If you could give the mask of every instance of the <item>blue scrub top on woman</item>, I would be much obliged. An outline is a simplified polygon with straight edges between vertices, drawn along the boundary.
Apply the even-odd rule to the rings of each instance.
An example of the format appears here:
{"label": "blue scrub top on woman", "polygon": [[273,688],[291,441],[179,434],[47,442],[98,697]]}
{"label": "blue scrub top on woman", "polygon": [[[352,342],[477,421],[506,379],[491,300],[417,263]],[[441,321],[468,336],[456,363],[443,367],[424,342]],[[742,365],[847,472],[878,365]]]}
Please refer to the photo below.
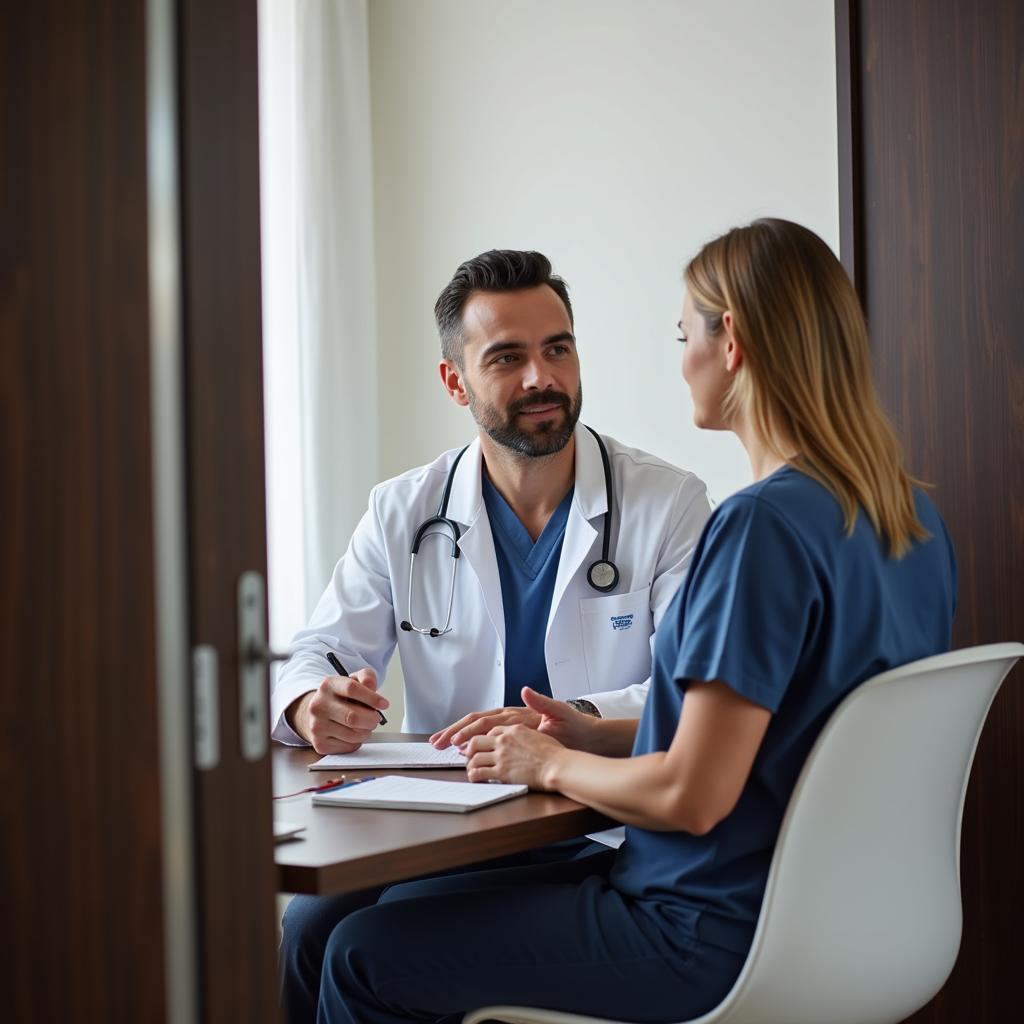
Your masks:
{"label": "blue scrub top on woman", "polygon": [[698,545],[688,577],[668,609],[656,636],[652,684],[635,742],[633,756],[668,750],[675,734],[689,680],[722,681],[740,695],[774,714],[736,808],[705,836],[630,827],[610,881],[620,892],[652,904],[684,928],[702,922],[699,932],[752,939],[781,822],[802,765],[831,712],[854,686],[883,671],[949,649],[955,600],[956,571],[952,545],[938,510],[921,491],[914,492],[917,516],[930,536],[894,560],[861,509],[851,535],[846,537],[840,503],[822,484],[788,465],[723,502],[712,515]]}
{"label": "blue scrub top on woman", "polygon": [[658,627],[651,687],[632,753],[668,750],[677,729],[689,680],[720,680],[773,715],[736,808],[704,836],[629,827],[623,848],[556,863],[483,870],[398,884],[385,892],[376,905],[350,915],[333,930],[325,952],[318,1021],[322,1024],[396,1024],[407,1019],[456,1021],[466,1009],[487,1004],[527,1005],[637,1021],[690,1020],[716,1005],[732,987],[749,950],[782,817],[804,760],[831,711],[855,685],[885,669],[949,649],[956,572],[951,545],[939,514],[924,494],[914,493],[918,517],[930,536],[892,560],[862,511],[847,537],[839,504],[826,488],[798,470],[784,468],[722,503],[705,527],[686,580]]}

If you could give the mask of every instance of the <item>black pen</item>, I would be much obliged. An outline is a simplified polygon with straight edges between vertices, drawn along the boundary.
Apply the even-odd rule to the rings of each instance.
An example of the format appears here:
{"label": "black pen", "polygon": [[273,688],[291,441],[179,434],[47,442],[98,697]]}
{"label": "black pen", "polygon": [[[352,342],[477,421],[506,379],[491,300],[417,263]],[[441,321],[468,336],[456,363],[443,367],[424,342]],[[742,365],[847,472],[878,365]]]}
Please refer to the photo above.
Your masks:
{"label": "black pen", "polygon": [[[329,651],[326,654],[326,658],[338,674],[343,677],[348,677],[349,674],[340,661],[333,652]],[[376,710],[380,720],[380,725],[387,725],[387,720],[382,712],[378,709],[373,709]],[[358,701],[353,701],[356,703],[363,703]],[[344,698],[348,700],[353,698]],[[370,706],[365,704],[362,706]]]}

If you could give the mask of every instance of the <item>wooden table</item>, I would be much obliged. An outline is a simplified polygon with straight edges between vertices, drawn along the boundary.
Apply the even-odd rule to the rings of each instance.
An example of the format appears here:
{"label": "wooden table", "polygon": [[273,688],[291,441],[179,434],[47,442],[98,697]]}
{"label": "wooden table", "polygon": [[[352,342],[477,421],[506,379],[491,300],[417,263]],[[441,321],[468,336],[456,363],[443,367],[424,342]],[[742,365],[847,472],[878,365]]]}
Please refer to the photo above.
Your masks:
{"label": "wooden table", "polygon": [[[278,844],[275,851],[280,892],[325,894],[355,891],[517,852],[613,826],[613,822],[597,812],[560,795],[532,793],[466,814],[313,806],[309,794],[275,802],[275,817],[307,827],[300,837]],[[338,773],[310,772],[306,767],[320,756],[308,748],[273,747],[272,756],[274,794],[287,793],[324,782]],[[401,773],[423,778],[465,780],[465,771],[450,769]],[[387,741],[423,740],[423,736],[389,734]],[[358,777],[368,772],[345,772],[346,777]]]}

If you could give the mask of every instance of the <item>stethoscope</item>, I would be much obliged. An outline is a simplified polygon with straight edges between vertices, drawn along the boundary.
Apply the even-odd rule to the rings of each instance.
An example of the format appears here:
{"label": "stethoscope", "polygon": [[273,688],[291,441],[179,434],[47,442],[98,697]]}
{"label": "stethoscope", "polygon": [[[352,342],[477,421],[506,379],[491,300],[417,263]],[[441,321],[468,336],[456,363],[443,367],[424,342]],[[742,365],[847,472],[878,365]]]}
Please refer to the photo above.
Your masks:
{"label": "stethoscope", "polygon": [[[448,473],[437,514],[423,522],[416,531],[411,549],[407,603],[409,618],[400,623],[401,629],[432,637],[439,637],[451,632],[451,617],[454,598],[455,580],[460,554],[459,546],[460,530],[458,523],[446,516],[454,476],[459,463],[469,446],[467,445],[457,455]],[[422,542],[428,535],[448,538],[451,542],[452,572],[446,617],[444,627],[418,627],[411,622],[415,560]],[[590,565],[587,571],[588,584],[596,591],[606,593],[614,589],[619,581],[619,571],[609,556],[613,505],[613,491],[610,461],[603,441],[596,431],[587,426],[599,446],[603,467],[607,500],[607,510],[604,523],[601,558]]]}

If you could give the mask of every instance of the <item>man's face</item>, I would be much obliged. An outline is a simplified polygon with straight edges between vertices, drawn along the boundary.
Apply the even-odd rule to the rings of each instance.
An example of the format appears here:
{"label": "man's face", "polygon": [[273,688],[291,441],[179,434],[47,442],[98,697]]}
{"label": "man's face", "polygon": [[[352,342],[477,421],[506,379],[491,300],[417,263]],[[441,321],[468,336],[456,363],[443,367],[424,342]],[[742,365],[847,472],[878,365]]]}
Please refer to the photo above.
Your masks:
{"label": "man's face", "polygon": [[563,449],[571,437],[580,414],[582,399],[579,365],[571,323],[563,302],[549,286],[543,286],[507,293],[477,292],[471,295],[463,311],[463,363],[461,381],[467,403],[479,427],[496,442],[517,453],[532,457],[550,455]]}

